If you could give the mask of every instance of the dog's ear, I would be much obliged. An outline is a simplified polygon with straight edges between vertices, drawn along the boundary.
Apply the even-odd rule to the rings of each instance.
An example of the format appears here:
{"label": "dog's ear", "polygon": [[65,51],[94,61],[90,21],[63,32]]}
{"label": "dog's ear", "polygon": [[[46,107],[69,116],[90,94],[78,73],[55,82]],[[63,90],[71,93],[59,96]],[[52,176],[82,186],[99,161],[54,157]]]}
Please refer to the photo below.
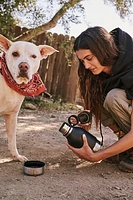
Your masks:
{"label": "dog's ear", "polygon": [[40,53],[42,57],[42,59],[46,59],[49,55],[51,55],[55,52],[59,52],[59,51],[48,45],[39,45],[38,47],[40,51]]}
{"label": "dog's ear", "polygon": [[5,52],[8,50],[12,43],[12,42],[2,35],[0,33],[0,49],[4,51]]}

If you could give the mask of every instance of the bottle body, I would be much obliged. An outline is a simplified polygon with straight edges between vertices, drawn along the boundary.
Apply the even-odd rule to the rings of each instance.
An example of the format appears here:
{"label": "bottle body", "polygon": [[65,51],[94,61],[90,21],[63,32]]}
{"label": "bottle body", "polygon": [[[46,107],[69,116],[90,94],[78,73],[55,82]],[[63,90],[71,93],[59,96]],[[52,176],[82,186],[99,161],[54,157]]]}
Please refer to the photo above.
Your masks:
{"label": "bottle body", "polygon": [[83,134],[85,134],[86,135],[88,144],[93,151],[97,151],[99,150],[101,146],[100,141],[97,140],[97,138],[82,128],[81,127],[77,127],[71,126],[68,124],[64,122],[60,128],[59,130],[67,139],[69,144],[74,147],[77,148],[81,148],[83,145]]}

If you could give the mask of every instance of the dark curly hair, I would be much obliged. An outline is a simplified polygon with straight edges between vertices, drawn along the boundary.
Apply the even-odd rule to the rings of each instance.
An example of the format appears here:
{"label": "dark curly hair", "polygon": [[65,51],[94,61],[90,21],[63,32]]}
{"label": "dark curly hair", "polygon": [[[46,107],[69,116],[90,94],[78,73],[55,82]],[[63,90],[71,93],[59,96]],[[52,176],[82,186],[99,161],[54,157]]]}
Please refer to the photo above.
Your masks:
{"label": "dark curly hair", "polygon": [[[118,56],[118,50],[114,41],[114,37],[103,28],[98,26],[96,27],[91,27],[81,33],[76,39],[74,43],[74,50],[75,52],[81,49],[89,49],[92,53],[98,60],[102,66],[113,66],[113,65],[116,60]],[[96,123],[96,127],[97,127],[101,117],[101,109],[103,102],[102,85],[102,81],[105,77],[107,75],[103,72],[97,75],[94,75],[89,69],[85,69],[85,68],[83,64],[79,59],[79,66],[78,71],[79,79],[80,91],[83,98],[84,99],[85,109],[90,109],[90,110],[94,115]]]}

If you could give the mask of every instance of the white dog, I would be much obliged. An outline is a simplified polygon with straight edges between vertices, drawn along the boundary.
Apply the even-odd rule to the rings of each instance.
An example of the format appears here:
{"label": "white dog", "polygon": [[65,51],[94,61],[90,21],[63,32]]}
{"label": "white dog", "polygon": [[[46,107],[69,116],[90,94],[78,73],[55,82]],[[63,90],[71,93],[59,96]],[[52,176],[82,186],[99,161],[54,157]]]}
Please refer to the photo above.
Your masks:
{"label": "white dog", "polygon": [[22,41],[12,42],[0,34],[0,49],[4,51],[0,54],[0,114],[4,115],[5,120],[8,139],[8,143],[9,149],[12,155],[14,160],[18,160],[23,162],[27,160],[26,157],[19,154],[16,145],[16,132],[17,118],[20,108],[25,96],[36,96],[42,92],[46,89],[37,72],[39,68],[40,62],[42,59],[46,59],[48,55],[50,55],[58,51],[51,47],[47,45],[41,45],[37,46],[33,43],[27,42]]}

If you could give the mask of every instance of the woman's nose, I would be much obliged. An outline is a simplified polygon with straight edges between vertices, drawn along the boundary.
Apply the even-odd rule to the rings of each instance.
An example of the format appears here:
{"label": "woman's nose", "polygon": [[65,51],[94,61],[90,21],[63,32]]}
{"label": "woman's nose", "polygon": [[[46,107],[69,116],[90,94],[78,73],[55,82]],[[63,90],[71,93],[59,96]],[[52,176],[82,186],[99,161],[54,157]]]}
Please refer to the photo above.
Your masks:
{"label": "woman's nose", "polygon": [[85,62],[84,65],[86,69],[89,69],[91,66],[91,64],[87,62]]}

